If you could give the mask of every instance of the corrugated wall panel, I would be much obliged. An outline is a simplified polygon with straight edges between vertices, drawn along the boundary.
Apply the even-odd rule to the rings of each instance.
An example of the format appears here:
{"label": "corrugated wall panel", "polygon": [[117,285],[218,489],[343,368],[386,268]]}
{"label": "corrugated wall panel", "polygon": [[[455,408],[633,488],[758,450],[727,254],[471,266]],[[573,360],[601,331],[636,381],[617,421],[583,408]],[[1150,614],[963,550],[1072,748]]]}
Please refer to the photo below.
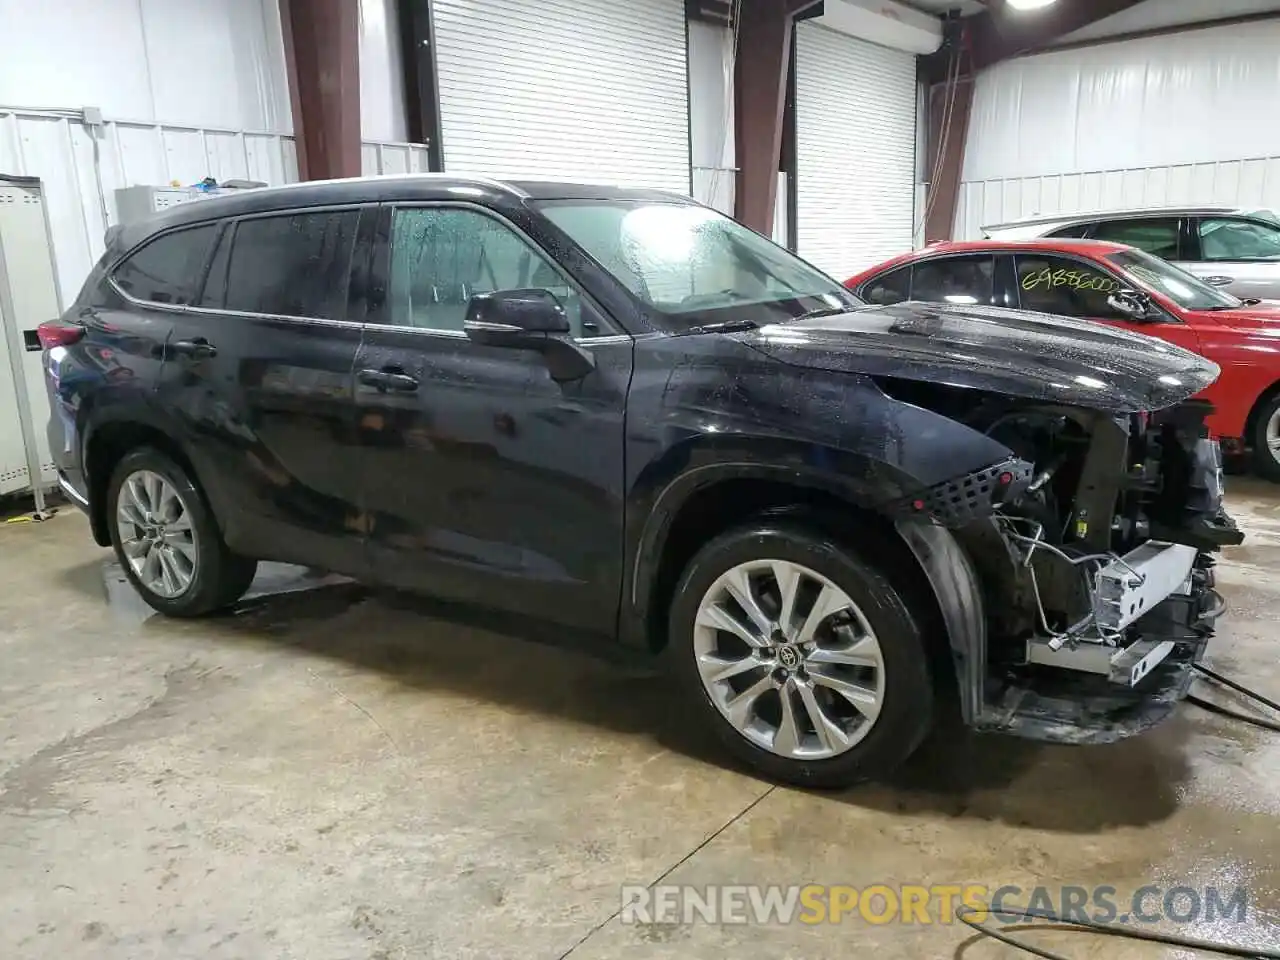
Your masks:
{"label": "corrugated wall panel", "polygon": [[963,182],[956,213],[956,238],[973,239],[981,237],[981,227],[1032,217],[1189,204],[1219,204],[1280,209],[1280,157],[1273,156],[1212,163],[1175,165]]}
{"label": "corrugated wall panel", "polygon": [[558,178],[649,186],[690,192],[689,122],[685,22],[681,0],[633,0],[623,4],[608,0],[435,0],[434,21],[446,170],[460,174]]}
{"label": "corrugated wall panel", "polygon": [[915,171],[917,93],[914,56],[804,23],[797,27],[796,74],[797,162],[797,252],[840,279],[913,247],[916,184]]}
{"label": "corrugated wall panel", "polygon": [[[114,191],[120,187],[142,184],[163,185],[175,180],[189,185],[211,175],[219,180],[246,179],[275,184],[297,181],[296,147],[292,138],[274,134],[109,121],[104,124],[96,138],[82,122],[72,117],[0,110],[0,172],[41,178],[53,239],[60,292],[64,305],[73,299],[92,265],[101,254],[107,222],[115,222]],[[418,172],[427,170],[426,147],[420,144],[366,143],[364,174]]]}
{"label": "corrugated wall panel", "polygon": [[1280,25],[1280,19],[1217,27],[1061,51],[1013,60],[984,72],[977,81],[955,227],[957,238],[977,238],[981,226],[1030,217],[1183,204],[1223,204],[1280,208],[1280,127],[1263,119],[1274,115],[1280,88]]}

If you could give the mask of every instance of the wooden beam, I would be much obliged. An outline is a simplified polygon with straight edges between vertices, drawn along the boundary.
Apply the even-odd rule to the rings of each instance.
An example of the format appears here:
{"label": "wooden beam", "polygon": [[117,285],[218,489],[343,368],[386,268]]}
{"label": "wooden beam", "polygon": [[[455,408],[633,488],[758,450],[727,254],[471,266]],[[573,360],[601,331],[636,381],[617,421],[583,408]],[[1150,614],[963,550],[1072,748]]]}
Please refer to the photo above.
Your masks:
{"label": "wooden beam", "polygon": [[740,0],[735,71],[735,148],[737,169],[735,207],[736,218],[761,233],[771,235],[777,192],[777,181],[782,152],[784,117],[788,86],[794,26],[797,17],[810,14],[822,0]]}
{"label": "wooden beam", "polygon": [[359,86],[359,32],[358,5],[350,0],[280,0],[300,177],[305,180],[358,176],[361,172],[361,140]]}

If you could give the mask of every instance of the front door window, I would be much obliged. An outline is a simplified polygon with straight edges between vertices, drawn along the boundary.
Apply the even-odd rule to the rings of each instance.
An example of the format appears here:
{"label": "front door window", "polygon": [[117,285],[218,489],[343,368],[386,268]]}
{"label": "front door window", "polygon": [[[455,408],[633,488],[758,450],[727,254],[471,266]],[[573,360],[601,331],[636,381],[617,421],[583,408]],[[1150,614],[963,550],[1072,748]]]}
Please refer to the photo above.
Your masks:
{"label": "front door window", "polygon": [[[493,217],[468,208],[398,208],[394,213],[389,284],[389,321],[392,325],[443,331],[462,331],[471,297],[501,290],[540,288],[551,292],[566,310],[573,336],[583,336],[582,307],[579,296],[562,272],[543,253],[512,228]],[[600,335],[598,330],[587,329],[587,335]]]}
{"label": "front door window", "polygon": [[1122,287],[1120,281],[1106,272],[1076,260],[1051,255],[1030,254],[1016,256],[1016,274],[1022,309],[1080,318],[1127,319],[1108,305],[1108,298]]}

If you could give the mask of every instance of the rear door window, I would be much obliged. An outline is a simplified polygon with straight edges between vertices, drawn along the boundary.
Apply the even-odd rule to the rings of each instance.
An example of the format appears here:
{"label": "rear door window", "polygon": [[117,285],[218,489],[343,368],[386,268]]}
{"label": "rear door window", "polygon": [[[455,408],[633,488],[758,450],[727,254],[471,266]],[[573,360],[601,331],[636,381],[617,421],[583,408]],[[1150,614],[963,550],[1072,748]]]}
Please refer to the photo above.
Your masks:
{"label": "rear door window", "polygon": [[934,259],[915,264],[912,272],[911,299],[916,300],[967,305],[978,304],[989,305],[993,304],[994,274],[994,257],[989,254]]}
{"label": "rear door window", "polygon": [[216,223],[166,233],[149,242],[131,254],[115,268],[112,276],[115,284],[130,297],[136,300],[165,305],[191,305],[197,297],[207,261],[219,228]]}
{"label": "rear door window", "polygon": [[232,311],[311,319],[340,320],[345,317],[359,211],[354,209],[282,214],[241,220],[236,225],[227,268],[225,287],[225,308]]}
{"label": "rear door window", "polygon": [[1091,238],[1132,246],[1164,259],[1175,260],[1180,256],[1179,234],[1180,222],[1178,218],[1153,218],[1105,221],[1098,223],[1091,234]]}

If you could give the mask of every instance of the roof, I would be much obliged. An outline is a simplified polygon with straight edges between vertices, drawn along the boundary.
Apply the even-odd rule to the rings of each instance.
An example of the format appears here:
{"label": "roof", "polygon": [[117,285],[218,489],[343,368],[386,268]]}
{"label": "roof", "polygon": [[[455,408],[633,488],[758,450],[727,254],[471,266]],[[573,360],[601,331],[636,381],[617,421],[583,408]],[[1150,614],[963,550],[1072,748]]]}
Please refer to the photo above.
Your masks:
{"label": "roof", "polygon": [[689,197],[667,191],[602,184],[543,180],[498,180],[439,173],[307,181],[285,185],[233,191],[176,205],[110,234],[108,242],[129,249],[163,229],[217,219],[289,209],[404,200],[469,200],[491,206],[510,206],[533,200],[583,199],[694,203]]}
{"label": "roof", "polygon": [[861,271],[845,281],[847,285],[855,285],[892,268],[934,256],[973,253],[990,253],[1028,251],[1075,253],[1103,257],[1114,253],[1133,249],[1126,245],[1108,241],[1070,238],[1036,238],[1024,240],[995,240],[939,241],[922,248],[901,254]]}
{"label": "roof", "polygon": [[1128,245],[1102,240],[1067,238],[1036,238],[1023,240],[1001,240],[995,239],[968,241],[944,241],[936,242],[912,253],[913,258],[933,253],[945,252],[950,253],[971,252],[1061,249],[1095,253],[1104,255],[1128,249]]}
{"label": "roof", "polygon": [[983,231],[1007,229],[1015,227],[1042,224],[1070,224],[1117,218],[1132,219],[1172,216],[1217,215],[1233,213],[1247,213],[1247,209],[1236,206],[1206,205],[1190,205],[1122,210],[1113,210],[1031,217],[997,224],[982,226]]}

